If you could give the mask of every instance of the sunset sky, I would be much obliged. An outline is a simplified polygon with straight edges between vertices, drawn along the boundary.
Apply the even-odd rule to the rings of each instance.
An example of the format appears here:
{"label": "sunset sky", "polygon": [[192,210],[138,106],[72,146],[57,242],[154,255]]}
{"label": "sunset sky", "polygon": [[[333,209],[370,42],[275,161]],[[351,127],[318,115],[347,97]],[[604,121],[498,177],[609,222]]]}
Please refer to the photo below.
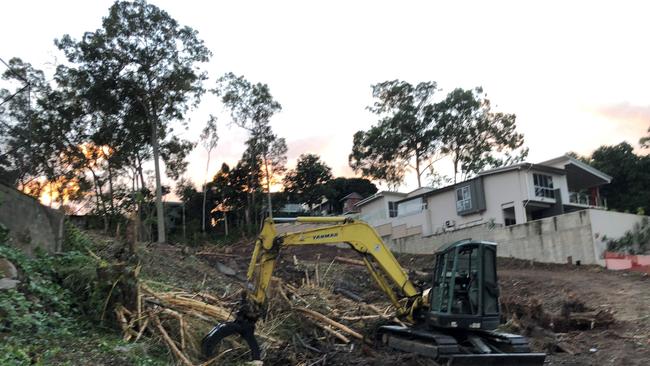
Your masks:
{"label": "sunset sky", "polygon": [[[294,1],[155,1],[151,2],[166,10],[182,24],[195,28],[215,55],[205,67],[211,78],[206,87],[212,87],[216,78],[228,71],[243,75],[251,81],[267,83],[284,110],[271,121],[275,132],[288,141],[290,167],[301,153],[317,153],[332,167],[335,175],[353,176],[347,162],[354,131],[370,127],[377,119],[364,108],[372,102],[370,84],[391,79],[402,79],[413,83],[435,80],[443,90],[440,96],[454,88],[482,86],[497,109],[517,115],[517,123],[530,150],[529,162],[543,161],[570,151],[587,154],[602,144],[615,144],[625,140],[635,145],[650,125],[650,48],[648,40],[650,7],[642,2],[491,1],[464,2]],[[53,44],[53,39],[68,33],[75,38],[98,27],[112,1],[25,1],[4,2],[0,14],[0,56],[5,60],[17,56],[51,73],[56,64],[65,61]],[[245,133],[236,127],[228,127],[228,115],[215,97],[205,97],[199,109],[189,114],[190,128],[181,137],[196,141],[209,113],[218,114],[221,140],[213,156],[212,175],[222,162],[235,163],[242,154]],[[202,183],[205,167],[205,152],[199,145],[192,155],[188,176]],[[411,175],[401,190],[415,189],[415,177]],[[442,165],[440,171],[448,173],[450,166]]]}

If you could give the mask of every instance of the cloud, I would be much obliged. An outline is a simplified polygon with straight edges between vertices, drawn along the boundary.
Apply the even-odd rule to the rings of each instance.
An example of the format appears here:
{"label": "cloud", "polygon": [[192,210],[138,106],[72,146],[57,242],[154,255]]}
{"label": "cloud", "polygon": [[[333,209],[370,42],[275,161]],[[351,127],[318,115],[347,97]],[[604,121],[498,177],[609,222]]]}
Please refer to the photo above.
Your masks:
{"label": "cloud", "polygon": [[596,112],[606,118],[618,123],[620,127],[629,130],[629,132],[636,133],[638,132],[638,136],[641,136],[644,131],[650,126],[650,105],[634,105],[627,102],[623,102],[621,103],[608,105],[597,108]]}
{"label": "cloud", "polygon": [[288,160],[295,160],[302,154],[311,153],[321,155],[328,150],[330,144],[334,137],[330,135],[326,135],[322,136],[310,136],[305,138],[291,139],[287,140],[288,150],[287,156]]}

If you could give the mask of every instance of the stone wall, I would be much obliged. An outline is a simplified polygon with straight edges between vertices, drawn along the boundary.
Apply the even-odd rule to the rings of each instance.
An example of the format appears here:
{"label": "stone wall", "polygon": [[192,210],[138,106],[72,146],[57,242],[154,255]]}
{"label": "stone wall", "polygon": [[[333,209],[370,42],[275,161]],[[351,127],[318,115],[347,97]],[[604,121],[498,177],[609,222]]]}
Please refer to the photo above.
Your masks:
{"label": "stone wall", "polygon": [[64,215],[58,211],[42,205],[35,199],[21,192],[10,186],[0,183],[0,223],[10,230],[11,242],[29,255],[33,255],[37,247],[51,253],[61,250]]}

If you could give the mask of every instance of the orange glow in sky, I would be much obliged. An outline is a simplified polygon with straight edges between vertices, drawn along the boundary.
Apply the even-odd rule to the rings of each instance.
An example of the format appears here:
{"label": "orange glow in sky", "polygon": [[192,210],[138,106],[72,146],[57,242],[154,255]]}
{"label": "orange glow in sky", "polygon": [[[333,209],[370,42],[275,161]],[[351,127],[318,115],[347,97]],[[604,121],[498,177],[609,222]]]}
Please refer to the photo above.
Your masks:
{"label": "orange glow in sky", "polygon": [[[205,68],[210,77],[205,86],[212,89],[217,78],[229,70],[254,82],[266,82],[284,110],[271,120],[276,135],[287,138],[289,168],[302,153],[318,153],[337,175],[352,176],[348,161],[354,131],[370,127],[378,119],[364,108],[372,103],[370,84],[398,78],[412,82],[435,80],[443,90],[440,97],[454,88],[482,86],[498,110],[516,114],[519,130],[524,133],[531,163],[543,161],[571,151],[586,155],[602,144],[616,144],[625,140],[635,145],[650,125],[650,104],[646,87],[650,84],[650,50],[648,44],[650,3],[637,1],[596,2],[592,1],[463,1],[443,2],[421,1],[288,1],[284,2],[252,1],[223,2],[151,0],[180,22],[195,29],[215,55]],[[50,72],[64,59],[51,42],[67,33],[78,39],[86,32],[98,28],[113,0],[53,2],[29,1],[6,2],[0,15],[0,33],[13,35],[3,40],[2,58],[18,56]],[[210,113],[218,116],[220,140],[212,158],[211,177],[224,162],[234,165],[244,151],[245,131],[229,125],[229,116],[216,98],[207,92],[199,108],[188,114],[189,129],[176,128],[183,138],[196,141]],[[188,175],[199,185],[204,179],[206,151],[199,147],[191,154]],[[410,175],[401,191],[415,188],[415,176]],[[451,169],[444,161],[438,168],[443,174]]]}

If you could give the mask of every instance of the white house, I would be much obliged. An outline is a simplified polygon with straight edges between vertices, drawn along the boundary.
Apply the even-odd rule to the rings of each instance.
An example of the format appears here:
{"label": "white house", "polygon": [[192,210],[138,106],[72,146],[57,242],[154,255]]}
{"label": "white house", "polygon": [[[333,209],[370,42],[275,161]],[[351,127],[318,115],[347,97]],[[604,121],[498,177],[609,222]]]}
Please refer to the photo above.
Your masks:
{"label": "white house", "polygon": [[426,236],[486,223],[500,224],[506,226],[517,224],[589,208],[605,208],[605,202],[600,194],[599,187],[610,182],[612,178],[585,163],[566,155],[537,164],[522,163],[481,172],[475,178],[438,189],[422,188],[409,193],[380,192],[357,203],[361,218],[376,227],[381,236],[390,235],[394,238],[418,234]]}

